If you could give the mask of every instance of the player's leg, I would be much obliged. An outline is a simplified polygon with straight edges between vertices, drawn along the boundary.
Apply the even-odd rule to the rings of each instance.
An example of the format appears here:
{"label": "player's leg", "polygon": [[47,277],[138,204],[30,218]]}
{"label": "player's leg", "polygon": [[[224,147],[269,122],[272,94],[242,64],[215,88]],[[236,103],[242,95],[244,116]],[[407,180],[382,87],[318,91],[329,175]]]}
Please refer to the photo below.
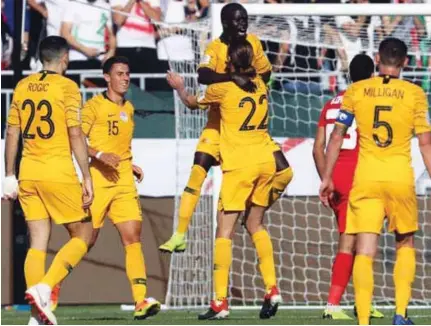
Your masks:
{"label": "player's leg", "polygon": [[283,153],[281,150],[279,150],[274,152],[274,156],[276,164],[276,173],[274,178],[272,191],[271,194],[269,206],[271,206],[283,193],[285,189],[291,181],[293,177],[293,171]]}
{"label": "player's leg", "polygon": [[392,184],[388,184],[387,190],[388,200],[388,209],[389,231],[395,231],[396,247],[396,258],[393,275],[395,287],[395,299],[396,309],[393,324],[398,325],[408,325],[413,323],[407,316],[407,308],[411,295],[411,287],[415,277],[416,267],[416,261],[414,243],[414,234],[418,229],[418,214],[416,194],[413,186],[409,186]]}
{"label": "player's leg", "polygon": [[227,301],[229,280],[229,273],[232,262],[232,238],[236,221],[239,215],[239,211],[223,211],[218,214],[217,221],[216,238],[214,248],[214,268],[213,277],[215,298],[211,302],[209,309],[204,313],[198,316],[198,320],[219,319],[227,318],[229,314],[229,310]]}
{"label": "player's leg", "polygon": [[232,261],[232,239],[236,222],[240,212],[245,209],[247,199],[253,190],[253,185],[256,178],[253,168],[240,170],[226,171],[223,174],[223,179],[220,194],[220,199],[222,211],[217,217],[217,225],[214,252],[214,272],[213,277],[215,297],[212,301],[209,310],[198,317],[200,320],[213,319],[221,319],[225,318],[229,315],[229,311],[227,302],[228,288],[229,272]]}
{"label": "player's leg", "polygon": [[272,243],[269,234],[263,225],[263,220],[265,212],[269,204],[271,188],[273,187],[274,176],[276,169],[274,162],[259,165],[259,176],[256,181],[254,187],[253,192],[250,199],[252,204],[250,211],[246,219],[245,224],[247,230],[251,236],[259,258],[259,266],[264,281],[266,293],[264,297],[264,301],[260,313],[260,318],[265,319],[269,318],[275,315],[279,305],[282,301],[280,293],[277,287],[277,283]]}
{"label": "player's leg", "polygon": [[394,267],[393,277],[395,286],[395,299],[396,309],[393,324],[397,325],[404,324],[413,324],[407,316],[407,309],[411,294],[411,287],[415,277],[416,267],[416,261],[414,243],[414,233],[400,234],[396,232],[396,259]]}
{"label": "player's leg", "polygon": [[[29,181],[21,181],[19,187],[19,192],[18,197],[26,219],[28,230],[30,244],[24,264],[24,273],[27,289],[40,282],[45,274],[46,253],[50,236],[51,224],[48,213],[45,208],[39,196],[38,196],[35,182]],[[38,310],[32,306],[29,324],[32,325],[44,324],[42,320],[39,316]]]}
{"label": "player's leg", "polygon": [[[26,299],[39,310],[40,315],[45,322],[56,323],[56,318],[51,309],[50,304],[50,298],[53,287],[61,282],[72,270],[77,265],[87,252],[88,246],[91,240],[93,230],[91,220],[86,212],[82,209],[82,191],[79,184],[63,184],[51,182],[42,182],[37,185],[37,190],[42,200],[47,211],[55,223],[64,225],[68,231],[71,239],[59,250],[47,272],[39,283],[33,286],[26,291]],[[67,211],[67,217],[63,216]]]}
{"label": "player's leg", "polygon": [[117,186],[116,194],[111,202],[108,215],[118,230],[125,252],[125,262],[126,274],[129,280],[133,297],[135,304],[134,319],[143,319],[156,314],[160,311],[160,303],[155,300],[150,300],[146,299],[147,285],[147,279],[145,262],[141,244],[142,214],[141,205],[137,191],[134,185],[130,186]]}
{"label": "player's leg", "polygon": [[195,154],[194,160],[188,182],[181,197],[179,211],[179,222],[176,230],[169,240],[158,248],[163,252],[183,252],[186,248],[185,236],[193,214],[199,200],[201,189],[210,168],[217,163],[216,158],[210,154],[198,151]]}

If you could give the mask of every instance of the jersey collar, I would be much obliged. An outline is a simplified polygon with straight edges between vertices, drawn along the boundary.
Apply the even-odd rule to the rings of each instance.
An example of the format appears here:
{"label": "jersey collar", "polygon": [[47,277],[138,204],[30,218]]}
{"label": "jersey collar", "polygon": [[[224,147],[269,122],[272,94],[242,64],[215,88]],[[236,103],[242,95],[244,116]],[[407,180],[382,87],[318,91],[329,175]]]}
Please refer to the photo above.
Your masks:
{"label": "jersey collar", "polygon": [[392,79],[398,79],[399,77],[391,75],[385,74],[379,74],[378,76],[383,78],[383,83],[385,84],[390,83],[388,82]]}
{"label": "jersey collar", "polygon": [[[105,99],[115,104],[117,104],[109,98],[107,94],[107,91],[104,91],[102,94],[104,98]],[[127,101],[123,96],[123,100],[121,105],[123,106]]]}
{"label": "jersey collar", "polygon": [[57,72],[49,70],[42,70],[40,71],[39,72],[39,73],[44,74],[57,74]]}

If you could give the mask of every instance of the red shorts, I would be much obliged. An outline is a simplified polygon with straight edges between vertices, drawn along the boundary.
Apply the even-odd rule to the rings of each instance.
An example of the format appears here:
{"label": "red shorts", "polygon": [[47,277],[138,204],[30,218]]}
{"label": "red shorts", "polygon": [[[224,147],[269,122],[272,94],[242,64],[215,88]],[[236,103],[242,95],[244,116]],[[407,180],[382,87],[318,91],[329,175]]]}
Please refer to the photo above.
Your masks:
{"label": "red shorts", "polygon": [[331,198],[330,204],[336,216],[339,233],[344,233],[346,226],[346,219],[349,196],[350,190],[351,190],[356,166],[356,162],[353,163],[349,162],[338,162],[335,167],[333,172],[334,194],[332,200]]}

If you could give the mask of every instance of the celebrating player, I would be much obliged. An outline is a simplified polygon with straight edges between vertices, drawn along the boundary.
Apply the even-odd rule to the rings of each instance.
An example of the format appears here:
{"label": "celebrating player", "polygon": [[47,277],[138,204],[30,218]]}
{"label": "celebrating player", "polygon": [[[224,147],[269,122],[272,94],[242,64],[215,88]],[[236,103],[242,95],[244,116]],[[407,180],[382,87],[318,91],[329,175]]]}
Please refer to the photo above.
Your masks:
{"label": "celebrating player", "polygon": [[[87,147],[82,134],[80,117],[81,97],[77,84],[62,76],[67,69],[69,58],[69,49],[65,39],[55,36],[44,38],[40,45],[40,57],[43,64],[43,70],[23,79],[16,87],[9,115],[6,142],[6,176],[3,188],[6,199],[13,199],[18,197],[24,213],[29,231],[30,243],[24,266],[25,277],[27,285],[26,298],[32,305],[32,313],[29,324],[58,323],[50,308],[50,297],[53,286],[62,281],[86,254],[92,235],[91,219],[86,212],[93,199],[93,188],[88,162]],[[46,252],[50,236],[51,220],[65,226],[71,238],[60,250],[55,257],[47,273],[45,275]],[[20,166],[19,187],[15,175],[15,166],[20,132],[23,139],[23,156]],[[82,190],[73,164],[71,149],[83,175]]]}
{"label": "celebrating player", "polygon": [[95,199],[91,207],[94,228],[93,245],[104,222],[105,216],[109,216],[119,233],[125,250],[125,259],[126,273],[130,282],[135,305],[134,319],[144,319],[159,312],[160,308],[160,302],[146,299],[146,274],[144,258],[141,245],[142,214],[139,198],[135,184],[134,174],[140,183],[143,178],[143,172],[139,167],[132,164],[131,145],[134,127],[134,106],[124,98],[130,83],[128,58],[117,56],[107,60],[103,66],[103,74],[108,86],[106,91],[94,97],[85,104],[82,113],[82,128],[89,141],[89,154],[92,159],[90,167],[94,182],[95,192]]}
{"label": "celebrating player", "polygon": [[407,316],[407,308],[411,294],[411,286],[415,276],[415,251],[413,242],[414,234],[418,229],[418,216],[413,169],[411,165],[411,140],[414,132],[418,139],[420,148],[427,170],[431,174],[431,128],[428,116],[428,105],[426,95],[420,87],[398,78],[403,67],[407,62],[407,48],[404,42],[395,38],[387,38],[381,42],[376,60],[379,66],[379,76],[355,83],[349,87],[343,97],[342,108],[339,113],[327,148],[326,165],[320,190],[320,199],[327,206],[334,193],[332,174],[346,133],[355,118],[359,133],[359,156],[352,189],[350,193],[345,233],[356,234],[356,254],[353,269],[353,279],[359,324],[368,324],[374,284],[373,275],[373,260],[377,250],[379,236],[386,215],[390,231],[395,231],[396,247],[397,254],[394,269],[395,299],[396,307],[393,325],[413,324]]}
{"label": "celebrating player", "polygon": [[[248,82],[248,77],[240,73],[227,73],[226,68],[228,46],[246,39],[252,46],[254,55],[252,65],[265,82],[268,82],[271,74],[271,65],[264,52],[259,39],[254,34],[247,34],[248,22],[247,12],[243,6],[237,3],[229,3],[222,8],[221,17],[223,32],[220,37],[209,44],[198,70],[198,81],[202,84],[208,85],[223,82],[234,81],[241,85]],[[171,253],[184,251],[186,247],[185,236],[193,214],[199,199],[202,186],[209,170],[212,166],[218,164],[220,153],[220,114],[217,108],[213,108],[209,110],[207,125],[202,132],[194,157],[194,161],[189,179],[182,196],[179,209],[179,221],[176,231],[168,241],[158,248],[162,251]],[[278,145],[273,142],[273,149],[277,171],[271,196],[270,203],[278,199],[293,177],[293,172]]]}
{"label": "celebrating player", "polygon": [[[355,237],[353,234],[345,234],[346,218],[349,192],[352,186],[353,178],[357,162],[359,149],[357,140],[358,136],[355,121],[353,121],[351,127],[349,127],[344,138],[338,159],[337,160],[333,176],[334,190],[334,195],[330,203],[336,217],[340,235],[338,252],[334,261],[332,271],[332,277],[327,306],[322,317],[337,320],[348,320],[352,319],[338,306],[350,279],[353,265]],[[325,166],[325,147],[330,134],[334,127],[335,119],[339,112],[344,92],[344,90],[326,103],[321,113],[316,134],[313,151],[313,155],[319,176],[322,178]],[[362,54],[357,54],[350,63],[349,72],[352,83],[369,78],[374,74],[374,64],[372,59],[368,55]],[[376,318],[383,318],[383,314],[373,308],[371,310],[371,317]]]}
{"label": "celebrating player", "polygon": [[199,319],[222,319],[227,317],[229,313],[227,299],[229,269],[232,261],[232,238],[236,221],[240,212],[244,210],[250,196],[251,208],[245,225],[255,244],[260,264],[260,269],[267,290],[259,318],[269,318],[274,316],[281,301],[281,297],[277,288],[272,245],[268,232],[264,229],[262,222],[265,210],[269,203],[271,189],[276,170],[276,166],[273,151],[273,142],[267,131],[268,113],[267,91],[264,81],[257,75],[253,65],[253,47],[246,39],[229,45],[229,55],[228,72],[248,75],[247,83],[228,82],[211,85],[199,100],[186,92],[182,78],[174,73],[168,73],[168,81],[172,87],[176,89],[183,103],[190,108],[195,109],[199,107],[204,109],[213,104],[219,105],[221,115],[220,152],[222,160],[223,179],[220,196],[222,212],[218,219],[214,253],[214,277],[215,297],[206,313],[199,316]]}

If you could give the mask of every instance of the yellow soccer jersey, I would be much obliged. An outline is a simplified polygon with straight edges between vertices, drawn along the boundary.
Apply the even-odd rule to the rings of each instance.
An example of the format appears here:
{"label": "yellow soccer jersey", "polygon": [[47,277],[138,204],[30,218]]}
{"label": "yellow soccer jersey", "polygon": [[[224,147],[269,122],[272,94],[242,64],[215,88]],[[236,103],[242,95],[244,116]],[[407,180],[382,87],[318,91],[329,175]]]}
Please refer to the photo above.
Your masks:
{"label": "yellow soccer jersey", "polygon": [[[206,48],[203,59],[198,68],[202,68],[204,67],[209,68],[218,73],[226,73],[228,57],[228,45],[219,38],[212,41]],[[248,34],[246,39],[251,45],[254,51],[254,58],[252,64],[255,68],[258,74],[262,74],[272,69],[272,66],[264,52],[260,41],[258,37],[252,34]],[[208,122],[207,127],[211,126],[218,128],[220,120],[219,111],[214,107],[209,111],[208,118]]]}
{"label": "yellow soccer jersey", "polygon": [[134,126],[134,106],[128,101],[124,101],[123,105],[118,105],[110,100],[105,92],[95,96],[86,103],[82,111],[82,127],[89,140],[89,145],[98,151],[117,154],[122,158],[116,172],[103,164],[96,160],[92,160],[90,167],[95,187],[100,187],[116,185],[127,185],[134,184],[131,159],[132,157],[131,148]]}
{"label": "yellow soccer jersey", "polygon": [[222,168],[225,171],[243,168],[254,164],[258,164],[270,162],[274,160],[272,146],[271,148],[272,141],[268,133],[268,103],[266,86],[260,77],[254,79],[258,87],[256,93],[249,93],[244,91],[232,82],[221,83],[210,85],[203,96],[198,99],[200,107],[204,108],[211,104],[219,104],[221,116],[220,148]]}
{"label": "yellow soccer jersey", "polygon": [[19,180],[50,181],[62,183],[75,183],[79,182],[73,163],[68,134],[68,127],[80,126],[81,95],[76,83],[65,77],[54,72],[46,71],[41,71],[25,78],[19,82],[15,90],[8,118],[8,125],[20,126],[23,139],[23,152],[19,176]]}
{"label": "yellow soccer jersey", "polygon": [[388,76],[379,76],[355,83],[349,87],[344,95],[341,109],[336,123],[348,125],[355,118],[359,134],[359,143],[360,147],[358,164],[355,175],[355,182],[368,181],[384,181],[408,184],[414,184],[414,176],[411,164],[411,140],[413,135],[431,131],[430,123],[428,117],[428,105],[426,95],[421,88],[409,82]]}

